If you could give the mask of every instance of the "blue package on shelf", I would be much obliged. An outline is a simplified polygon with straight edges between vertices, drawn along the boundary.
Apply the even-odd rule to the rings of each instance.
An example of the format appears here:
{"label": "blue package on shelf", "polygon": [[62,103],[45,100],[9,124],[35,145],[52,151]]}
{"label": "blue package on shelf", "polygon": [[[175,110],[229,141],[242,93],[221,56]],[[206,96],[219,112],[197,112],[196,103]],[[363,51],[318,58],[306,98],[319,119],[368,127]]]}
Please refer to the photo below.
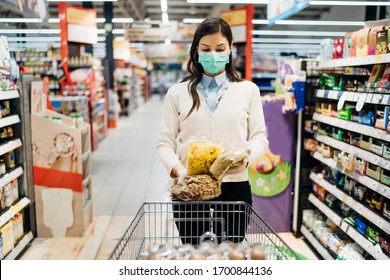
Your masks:
{"label": "blue package on shelf", "polygon": [[367,224],[361,219],[359,218],[357,218],[355,219],[356,223],[356,230],[361,234],[364,236],[366,232],[367,226]]}
{"label": "blue package on shelf", "polygon": [[305,82],[303,81],[296,81],[292,83],[292,87],[293,87],[296,104],[296,111],[304,110],[305,104]]}
{"label": "blue package on shelf", "polygon": [[375,113],[372,111],[368,111],[365,115],[364,112],[359,112],[359,123],[370,126],[374,126],[375,122],[375,117],[374,119]]}

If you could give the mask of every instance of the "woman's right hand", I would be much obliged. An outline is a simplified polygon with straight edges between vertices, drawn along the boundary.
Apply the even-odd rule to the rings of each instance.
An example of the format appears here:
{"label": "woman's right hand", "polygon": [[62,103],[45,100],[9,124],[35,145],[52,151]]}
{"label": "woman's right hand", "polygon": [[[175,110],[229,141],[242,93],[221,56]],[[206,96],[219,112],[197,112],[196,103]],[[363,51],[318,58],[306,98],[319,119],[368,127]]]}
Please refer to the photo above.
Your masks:
{"label": "woman's right hand", "polygon": [[173,169],[173,174],[177,177],[175,177],[178,184],[180,184],[187,175],[187,170],[184,166],[180,165],[176,165]]}

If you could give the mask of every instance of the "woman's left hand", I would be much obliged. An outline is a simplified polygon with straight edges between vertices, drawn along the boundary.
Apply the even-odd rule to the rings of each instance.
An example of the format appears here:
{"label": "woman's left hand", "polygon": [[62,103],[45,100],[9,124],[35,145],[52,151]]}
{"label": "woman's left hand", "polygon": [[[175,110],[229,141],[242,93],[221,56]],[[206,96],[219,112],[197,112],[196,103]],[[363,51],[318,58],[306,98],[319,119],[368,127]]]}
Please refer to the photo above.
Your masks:
{"label": "woman's left hand", "polygon": [[226,173],[227,174],[234,174],[244,172],[242,171],[247,170],[248,164],[249,163],[248,158],[244,158],[244,159],[231,165],[231,166]]}

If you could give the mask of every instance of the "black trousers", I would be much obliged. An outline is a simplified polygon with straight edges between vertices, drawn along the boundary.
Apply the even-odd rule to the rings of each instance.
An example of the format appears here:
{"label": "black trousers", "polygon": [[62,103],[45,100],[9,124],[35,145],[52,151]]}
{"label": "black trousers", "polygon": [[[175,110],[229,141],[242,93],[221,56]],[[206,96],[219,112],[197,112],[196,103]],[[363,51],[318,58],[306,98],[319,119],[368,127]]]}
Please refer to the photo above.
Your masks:
{"label": "black trousers", "polygon": [[173,204],[173,211],[175,222],[183,244],[189,243],[197,246],[200,242],[200,237],[207,232],[211,232],[216,235],[219,243],[226,240],[236,243],[244,240],[250,216],[249,210],[245,203],[235,203],[240,201],[245,202],[252,207],[252,197],[249,182],[246,181],[242,182],[230,182],[222,183],[221,189],[222,191],[220,196],[208,201],[204,204],[200,203],[195,203]]}

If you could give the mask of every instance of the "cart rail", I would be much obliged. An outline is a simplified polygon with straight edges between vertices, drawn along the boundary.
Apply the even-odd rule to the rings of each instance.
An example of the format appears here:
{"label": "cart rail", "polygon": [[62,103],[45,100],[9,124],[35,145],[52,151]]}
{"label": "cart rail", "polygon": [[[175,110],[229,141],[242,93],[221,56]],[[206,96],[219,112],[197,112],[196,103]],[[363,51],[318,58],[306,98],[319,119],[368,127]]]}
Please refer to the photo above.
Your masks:
{"label": "cart rail", "polygon": [[157,244],[170,244],[173,246],[180,246],[186,243],[191,243],[196,246],[199,242],[199,238],[205,231],[210,232],[216,237],[218,242],[229,240],[235,242],[246,242],[250,244],[262,244],[272,251],[271,256],[276,259],[299,259],[298,255],[289,248],[289,247],[255,211],[246,202],[192,202],[172,201],[170,202],[144,202],[140,208],[121,239],[118,242],[110,256],[109,259],[114,260],[133,260],[142,259],[149,248]]}

